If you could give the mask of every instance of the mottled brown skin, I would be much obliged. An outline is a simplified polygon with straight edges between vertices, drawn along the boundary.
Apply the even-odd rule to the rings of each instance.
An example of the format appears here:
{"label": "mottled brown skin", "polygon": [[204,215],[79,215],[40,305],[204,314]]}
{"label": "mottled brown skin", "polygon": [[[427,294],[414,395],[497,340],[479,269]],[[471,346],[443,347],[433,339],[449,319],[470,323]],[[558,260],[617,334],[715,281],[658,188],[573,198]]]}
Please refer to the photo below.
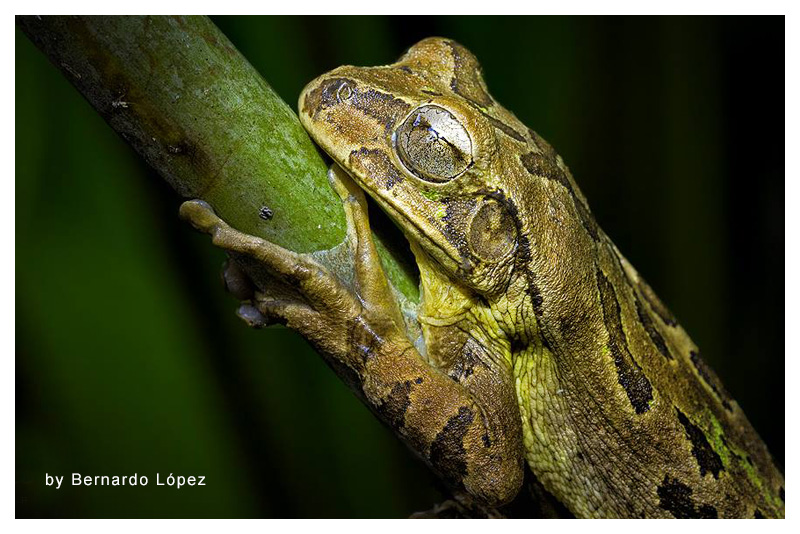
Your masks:
{"label": "mottled brown skin", "polygon": [[[700,358],[697,347],[599,227],[563,161],[547,143],[489,96],[475,57],[454,41],[431,37],[412,47],[396,64],[376,68],[341,67],[312,81],[300,97],[300,120],[320,146],[336,161],[330,180],[345,202],[356,281],[344,282],[307,255],[296,254],[230,228],[200,202],[186,203],[181,213],[244,264],[264,266],[276,281],[249,294],[233,283],[238,296],[247,300],[241,315],[257,326],[260,320],[281,320],[307,337],[365,402],[450,485],[460,502],[489,509],[511,501],[520,489],[526,464],[541,485],[578,517],[783,517],[783,477],[740,408]],[[409,240],[421,272],[422,298],[416,317],[424,340],[414,338],[382,271],[370,237],[362,188],[393,218]],[[429,141],[399,156],[397,145],[412,130]],[[442,116],[441,107],[467,132],[467,145],[458,126],[427,123]],[[439,180],[450,168],[466,169]],[[435,112],[421,114],[431,104]]]}

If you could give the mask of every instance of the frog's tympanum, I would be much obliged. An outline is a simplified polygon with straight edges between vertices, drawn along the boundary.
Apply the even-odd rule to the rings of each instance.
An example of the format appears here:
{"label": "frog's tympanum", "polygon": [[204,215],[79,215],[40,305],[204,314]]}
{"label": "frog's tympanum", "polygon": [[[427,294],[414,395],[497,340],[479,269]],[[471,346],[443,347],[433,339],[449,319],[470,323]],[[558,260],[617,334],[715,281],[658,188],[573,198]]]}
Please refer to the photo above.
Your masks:
{"label": "frog's tympanum", "polygon": [[[785,480],[756,432],[701,356],[688,335],[599,226],[565,164],[548,143],[490,97],[475,56],[454,41],[432,37],[415,45],[394,65],[369,68],[343,66],[316,79],[305,88],[298,102],[301,123],[335,163],[329,176],[345,207],[354,275],[339,276],[307,254],[297,254],[229,227],[203,201],[186,202],[181,213],[235,259],[225,276],[230,290],[244,301],[239,314],[254,326],[280,321],[304,335],[365,403],[448,484],[457,500],[471,508],[496,509],[516,498],[527,470],[543,492],[580,517],[783,517]],[[420,270],[421,302],[411,317],[403,312],[379,262],[369,229],[364,191],[403,229]],[[274,282],[251,289],[242,270],[268,272]]]}

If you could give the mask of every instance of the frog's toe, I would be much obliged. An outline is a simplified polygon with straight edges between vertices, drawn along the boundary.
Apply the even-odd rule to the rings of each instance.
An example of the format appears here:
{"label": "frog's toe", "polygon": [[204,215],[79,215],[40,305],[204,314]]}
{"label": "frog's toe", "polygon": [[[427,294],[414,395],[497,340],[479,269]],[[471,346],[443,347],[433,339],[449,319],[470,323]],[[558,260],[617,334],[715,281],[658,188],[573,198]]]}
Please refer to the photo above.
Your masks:
{"label": "frog's toe", "polygon": [[237,316],[245,322],[250,327],[258,329],[269,325],[270,321],[254,306],[250,304],[242,304],[237,310]]}
{"label": "frog's toe", "polygon": [[[211,235],[213,244],[236,256],[240,255],[255,260],[280,279],[292,285],[302,286],[306,283],[320,285],[320,280],[325,279],[328,271],[308,255],[297,253],[279,246],[262,238],[244,233],[232,227],[216,215],[209,204],[201,200],[192,200],[182,203],[180,210],[180,216],[191,223],[195,228]],[[233,290],[246,292],[247,288],[239,287],[239,273],[233,275]]]}
{"label": "frog's toe", "polygon": [[328,177],[330,185],[338,195],[343,205],[346,220],[348,237],[355,240],[354,246],[372,240],[367,209],[366,198],[363,191],[347,174],[342,168],[335,164],[329,168]]}
{"label": "frog's toe", "polygon": [[[360,299],[338,277],[310,255],[294,252],[258,237],[237,230],[218,217],[207,203],[197,200],[185,202],[181,207],[180,214],[198,229],[211,235],[213,244],[226,250],[232,258],[223,274],[223,281],[227,289],[240,300],[246,301],[238,314],[251,326],[260,327],[273,322],[280,322],[305,332],[322,315],[329,318],[356,317],[361,309]],[[371,239],[365,213],[363,218],[356,217],[360,222],[358,230],[361,246],[370,248],[358,252],[359,258],[370,257],[379,268],[379,263]],[[346,204],[346,209],[357,209],[358,200],[354,196]],[[254,303],[264,320],[256,314],[249,303]],[[356,187],[355,194],[363,196]],[[363,284],[363,277],[358,276],[359,282]],[[242,264],[248,269],[245,273]]]}
{"label": "frog's toe", "polygon": [[278,324],[297,329],[301,325],[308,326],[320,322],[319,314],[308,306],[303,303],[285,300],[261,300],[254,304],[247,302],[241,304],[236,313],[248,326],[258,329],[268,326]]}
{"label": "frog's toe", "polygon": [[343,202],[356,201],[359,205],[364,203],[364,198],[363,191],[343,169],[339,165],[334,163],[329,169],[327,174],[328,180],[331,186]]}
{"label": "frog's toe", "polygon": [[194,199],[183,203],[180,207],[179,213],[181,218],[191,223],[196,229],[209,234],[213,233],[217,225],[222,222],[208,203],[199,199]]}
{"label": "frog's toe", "polygon": [[237,262],[229,258],[224,264],[221,276],[224,287],[231,295],[240,300],[250,300],[254,295],[255,291],[255,287],[251,279],[238,264]]}

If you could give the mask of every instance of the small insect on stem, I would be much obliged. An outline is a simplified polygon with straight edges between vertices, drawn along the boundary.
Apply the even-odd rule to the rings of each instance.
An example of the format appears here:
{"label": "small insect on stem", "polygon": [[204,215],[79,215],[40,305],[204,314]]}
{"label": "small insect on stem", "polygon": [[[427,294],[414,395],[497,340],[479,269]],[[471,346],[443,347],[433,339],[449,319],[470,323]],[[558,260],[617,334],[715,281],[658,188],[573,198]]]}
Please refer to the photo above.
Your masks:
{"label": "small insect on stem", "polygon": [[274,214],[273,210],[266,206],[262,206],[259,211],[259,217],[264,220],[271,220]]}

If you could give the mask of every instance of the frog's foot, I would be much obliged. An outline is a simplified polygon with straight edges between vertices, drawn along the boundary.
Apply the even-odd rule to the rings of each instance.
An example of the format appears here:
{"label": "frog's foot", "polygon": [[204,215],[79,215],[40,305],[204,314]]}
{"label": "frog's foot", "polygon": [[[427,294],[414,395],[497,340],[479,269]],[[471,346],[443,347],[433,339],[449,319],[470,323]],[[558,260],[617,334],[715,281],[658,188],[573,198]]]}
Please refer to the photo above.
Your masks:
{"label": "frog's foot", "polygon": [[269,325],[275,321],[263,314],[253,303],[256,296],[256,288],[254,282],[246,272],[241,268],[237,262],[230,258],[224,263],[221,275],[221,279],[226,290],[242,302],[236,312],[237,316],[241,319],[249,326],[255,328],[262,328]]}
{"label": "frog's foot", "polygon": [[[402,323],[399,309],[383,272],[370,232],[364,194],[340,168],[334,166],[329,173],[331,184],[343,202],[347,225],[347,241],[354,259],[355,280],[352,289],[309,254],[296,253],[257,237],[235,230],[217,216],[208,204],[199,200],[184,202],[179,213],[196,228],[211,235],[213,243],[229,252],[236,261],[230,261],[222,275],[226,288],[243,302],[237,313],[249,325],[258,328],[277,321],[298,331],[323,350],[339,356],[349,352],[345,340],[334,342],[355,323],[366,323],[368,330],[380,329],[385,332],[390,329],[398,333]],[[252,265],[254,261],[258,267],[264,268],[277,283],[256,285],[240,265]]]}
{"label": "frog's foot", "polygon": [[353,305],[353,301],[335,277],[308,255],[294,252],[257,237],[235,230],[217,216],[206,202],[199,200],[184,202],[180,210],[181,217],[189,221],[197,229],[211,235],[213,243],[231,253],[235,258],[242,257],[246,260],[253,260],[267,269],[271,276],[296,290],[302,296],[319,295],[312,306],[305,302],[303,298],[278,299],[257,290],[241,268],[229,266],[223,274],[223,279],[227,288],[237,297],[245,297],[247,306],[240,310],[240,315],[249,323],[259,326],[263,321],[254,314],[257,309],[265,318],[286,323],[324,311],[333,312],[344,312]]}
{"label": "frog's foot", "polygon": [[255,285],[249,275],[241,268],[237,262],[229,258],[223,265],[221,276],[224,287],[233,296],[242,301],[246,301],[250,300],[254,297],[256,289]]}

